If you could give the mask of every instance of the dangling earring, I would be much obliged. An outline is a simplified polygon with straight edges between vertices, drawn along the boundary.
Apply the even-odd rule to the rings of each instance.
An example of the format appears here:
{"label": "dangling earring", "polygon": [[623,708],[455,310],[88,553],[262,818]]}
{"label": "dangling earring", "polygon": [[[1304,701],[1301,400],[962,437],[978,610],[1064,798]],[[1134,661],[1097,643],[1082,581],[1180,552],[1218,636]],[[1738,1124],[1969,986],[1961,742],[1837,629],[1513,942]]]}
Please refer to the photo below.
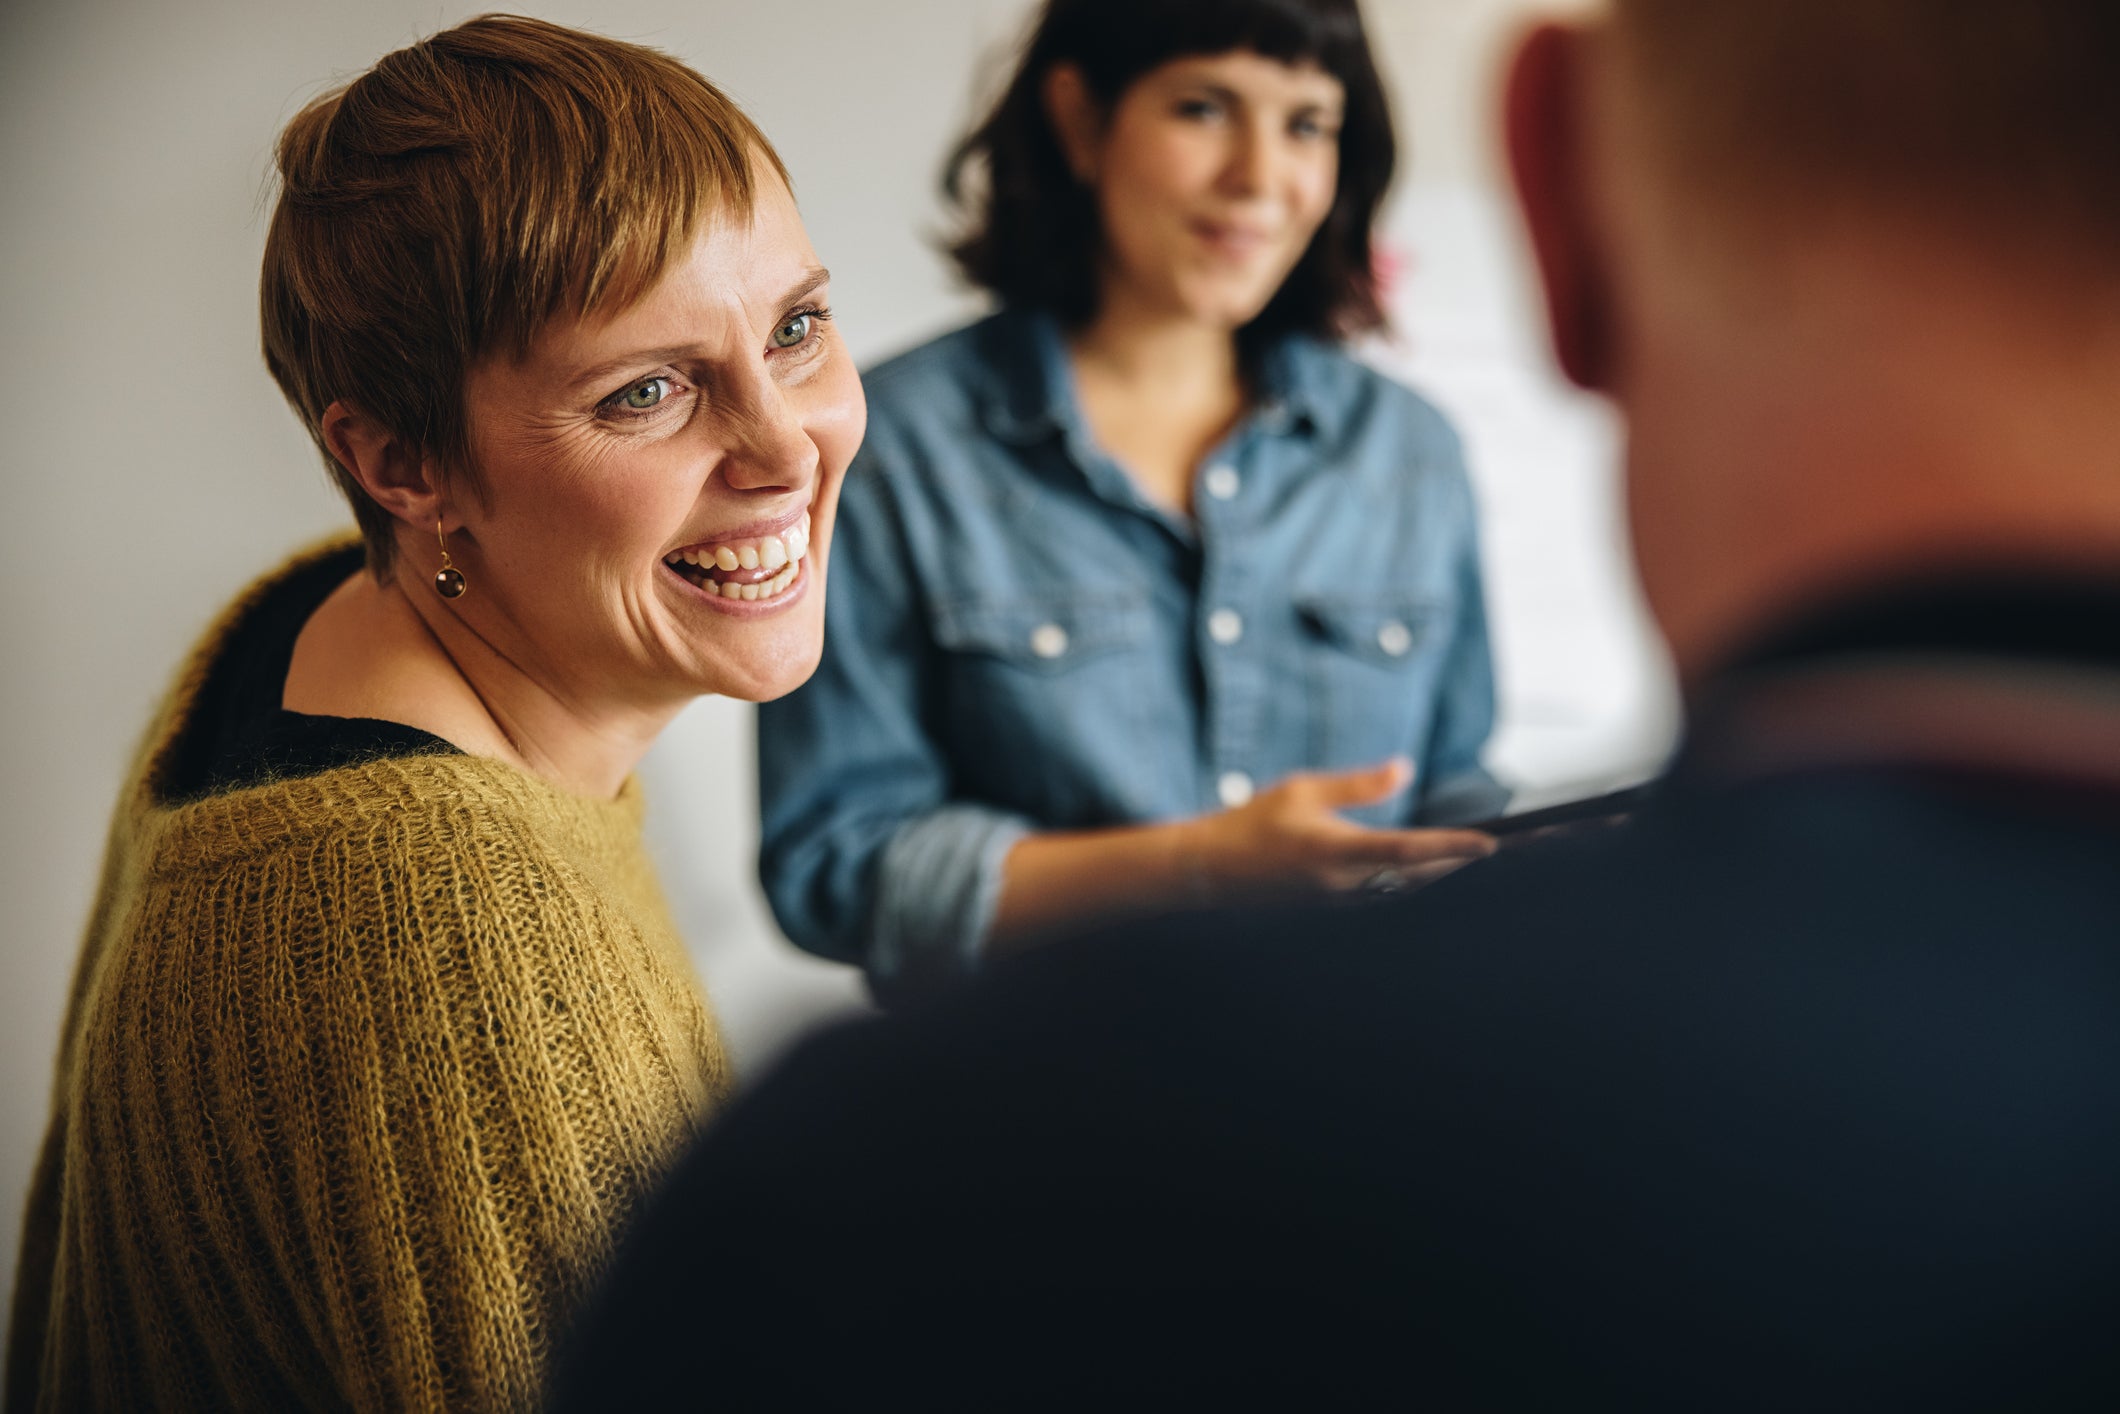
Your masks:
{"label": "dangling earring", "polygon": [[434,577],[434,586],[438,595],[447,600],[455,600],[463,595],[468,587],[465,577],[454,565],[448,552],[442,519],[437,517],[437,536],[441,549],[442,567]]}

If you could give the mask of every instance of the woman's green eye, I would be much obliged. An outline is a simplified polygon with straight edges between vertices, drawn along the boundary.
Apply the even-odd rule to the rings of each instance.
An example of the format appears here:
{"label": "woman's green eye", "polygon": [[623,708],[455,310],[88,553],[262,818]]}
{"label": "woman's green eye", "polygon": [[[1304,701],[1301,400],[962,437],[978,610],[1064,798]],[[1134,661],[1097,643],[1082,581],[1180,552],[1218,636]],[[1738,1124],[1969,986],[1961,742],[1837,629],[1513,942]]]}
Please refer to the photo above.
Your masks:
{"label": "woman's green eye", "polygon": [[665,399],[667,380],[660,378],[652,378],[634,386],[622,395],[621,402],[631,410],[644,411],[654,407]]}
{"label": "woman's green eye", "polygon": [[784,349],[796,347],[805,341],[811,330],[813,316],[805,313],[793,316],[774,331],[771,341],[775,347]]}

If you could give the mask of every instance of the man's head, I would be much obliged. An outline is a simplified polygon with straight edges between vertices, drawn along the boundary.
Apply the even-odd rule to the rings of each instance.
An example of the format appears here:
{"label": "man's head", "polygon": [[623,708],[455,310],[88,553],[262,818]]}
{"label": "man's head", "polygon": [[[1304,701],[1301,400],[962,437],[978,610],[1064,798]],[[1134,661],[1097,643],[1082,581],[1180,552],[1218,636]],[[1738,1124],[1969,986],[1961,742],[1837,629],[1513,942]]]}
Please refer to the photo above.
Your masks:
{"label": "man's head", "polygon": [[1628,417],[1630,505],[1644,585],[1688,677],[1712,667],[1778,616],[1862,581],[1983,561],[2114,563],[2120,541],[2120,395],[2120,141],[2120,7],[2095,0],[1614,0],[1595,22],[1538,30],[1521,50],[1509,93],[1509,148],[1547,288],[1558,352],[1572,378],[1614,397]]}
{"label": "man's head", "polygon": [[2120,55],[2120,9],[2102,0],[1720,0],[1614,0],[1612,32],[1673,159],[1684,176],[1764,220],[1776,201],[1837,189],[1850,199],[1899,203],[1942,221],[1989,216],[1999,202],[2019,221],[2058,239],[2120,249],[2120,92],[2113,64]]}

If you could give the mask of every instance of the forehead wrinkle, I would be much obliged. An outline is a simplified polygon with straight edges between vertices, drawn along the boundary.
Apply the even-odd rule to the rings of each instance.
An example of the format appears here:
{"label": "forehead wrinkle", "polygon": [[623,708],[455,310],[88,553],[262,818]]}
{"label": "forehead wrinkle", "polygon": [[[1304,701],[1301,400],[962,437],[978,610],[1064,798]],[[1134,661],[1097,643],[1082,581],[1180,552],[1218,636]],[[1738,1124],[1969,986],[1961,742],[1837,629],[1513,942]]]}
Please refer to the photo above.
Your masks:
{"label": "forehead wrinkle", "polygon": [[777,326],[786,314],[803,301],[813,295],[829,281],[829,271],[818,265],[810,264],[804,274],[776,294],[761,298],[746,290],[740,297],[741,304],[751,322],[760,329]]}
{"label": "forehead wrinkle", "polygon": [[753,290],[759,266],[774,262],[775,246],[783,246],[802,271],[784,292],[763,302],[771,304],[773,317],[826,282],[830,274],[816,261],[787,188],[777,185],[760,193],[747,218],[740,226],[732,223],[704,237],[681,267],[671,270],[665,280],[671,294],[687,288],[701,310],[726,301],[754,322],[761,317],[762,300]]}
{"label": "forehead wrinkle", "polygon": [[[735,343],[747,346],[757,329],[824,285],[831,277],[809,246],[787,191],[777,186],[761,192],[746,220],[713,222],[698,235],[686,256],[666,270],[661,280],[637,300],[601,319],[577,321],[570,329],[552,331],[529,352],[531,361],[554,355],[565,358],[565,344],[584,339],[609,346],[622,327],[643,326],[627,343],[632,347],[603,358],[578,373],[563,374],[568,390],[584,389],[633,369],[725,356]],[[763,246],[788,244],[802,271],[767,308],[748,286]],[[713,338],[699,338],[700,326],[715,321],[717,314],[727,316]]]}
{"label": "forehead wrinkle", "polygon": [[[726,355],[732,339],[748,335],[741,322],[749,317],[740,295],[733,295],[717,282],[694,281],[689,292],[664,288],[661,298],[647,298],[611,321],[601,333],[607,343],[615,326],[630,322],[645,309],[654,306],[652,319],[623,351],[600,359],[580,372],[567,376],[568,387],[578,388],[603,382],[634,369],[710,359]],[[700,325],[715,318],[717,305],[721,314],[735,313],[737,318],[719,320],[723,326],[712,339],[699,336]]]}

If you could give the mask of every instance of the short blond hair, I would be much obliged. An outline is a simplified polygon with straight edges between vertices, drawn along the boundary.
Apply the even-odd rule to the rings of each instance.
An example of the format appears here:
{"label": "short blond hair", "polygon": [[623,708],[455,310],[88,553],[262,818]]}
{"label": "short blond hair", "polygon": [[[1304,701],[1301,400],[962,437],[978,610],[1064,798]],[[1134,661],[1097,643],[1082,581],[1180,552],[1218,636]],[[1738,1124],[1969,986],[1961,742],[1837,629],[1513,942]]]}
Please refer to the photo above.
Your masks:
{"label": "short blond hair", "polygon": [[394,554],[393,521],[322,446],[321,417],[335,400],[355,407],[477,493],[462,397],[468,370],[492,352],[520,354],[554,315],[625,306],[653,285],[710,214],[749,215],[762,160],[783,183],[787,173],[761,132],[730,100],[692,69],[655,50],[517,16],[485,15],[386,56],[360,78],[308,104],[281,133],[276,152],[280,189],[265,248],[260,294],[265,363],[319,446],[362,531],[372,569],[387,575]]}

